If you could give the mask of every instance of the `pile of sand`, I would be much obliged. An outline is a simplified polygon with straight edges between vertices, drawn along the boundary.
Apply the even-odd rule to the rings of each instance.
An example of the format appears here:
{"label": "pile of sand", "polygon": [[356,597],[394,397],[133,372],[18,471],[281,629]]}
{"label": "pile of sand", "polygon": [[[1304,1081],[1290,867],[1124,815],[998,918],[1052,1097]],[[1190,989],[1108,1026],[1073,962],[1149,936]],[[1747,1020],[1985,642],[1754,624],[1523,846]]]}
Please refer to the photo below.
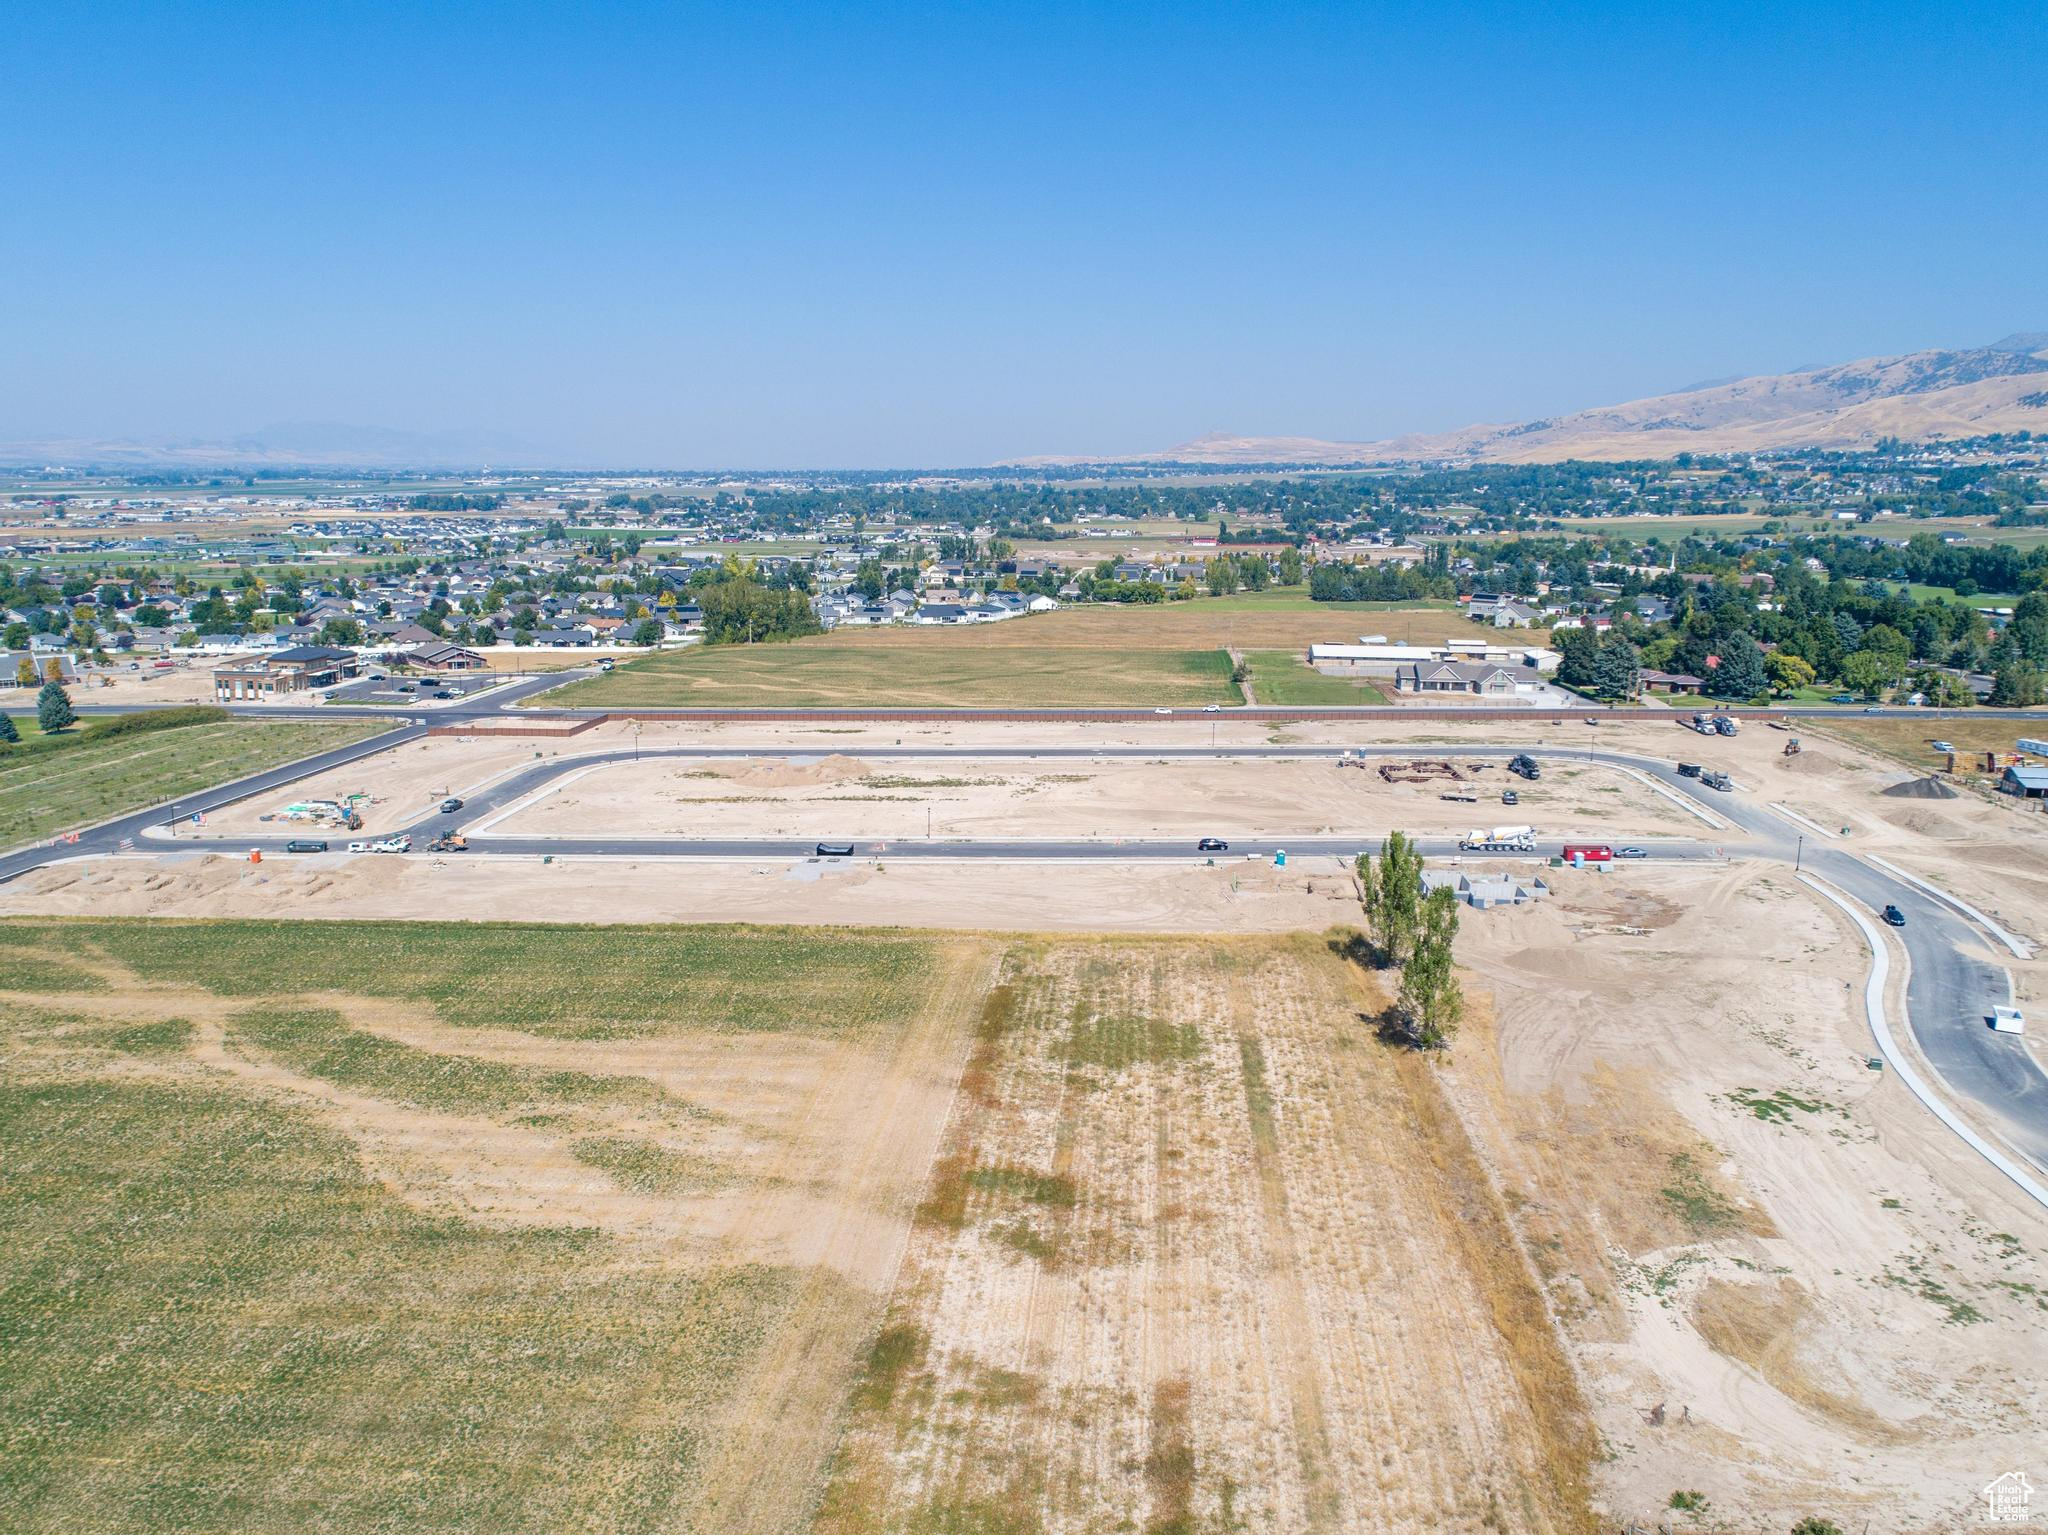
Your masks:
{"label": "pile of sand", "polygon": [[1804,748],[1798,755],[1780,757],[1780,765],[1786,770],[1808,776],[1830,776],[1840,771],[1841,764],[1832,757]]}
{"label": "pile of sand", "polygon": [[1951,800],[1959,797],[1959,790],[1936,775],[1926,777],[1908,780],[1880,791],[1886,797],[1916,799]]}
{"label": "pile of sand", "polygon": [[865,761],[841,755],[831,755],[815,761],[769,759],[749,762],[737,770],[730,770],[726,773],[734,782],[751,787],[770,788],[792,788],[825,785],[867,776],[871,770]]}

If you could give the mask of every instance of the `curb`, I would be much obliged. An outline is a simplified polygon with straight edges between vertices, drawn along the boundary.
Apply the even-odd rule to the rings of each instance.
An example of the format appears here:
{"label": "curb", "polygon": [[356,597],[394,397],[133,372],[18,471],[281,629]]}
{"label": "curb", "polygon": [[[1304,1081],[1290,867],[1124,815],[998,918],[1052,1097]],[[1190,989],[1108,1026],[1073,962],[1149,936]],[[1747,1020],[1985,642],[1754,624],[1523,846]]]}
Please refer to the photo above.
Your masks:
{"label": "curb", "polygon": [[1890,969],[1890,954],[1881,934],[1861,910],[1826,883],[1802,872],[1795,877],[1840,908],[1860,928],[1874,960],[1865,985],[1864,1002],[1867,1020],[1883,1059],[1913,1095],[1943,1123],[2043,1208],[2048,1210],[2048,1189],[1975,1131],[1947,1106],[1921,1078],[1899,1049],[1891,1033],[1885,1007],[1885,995]]}

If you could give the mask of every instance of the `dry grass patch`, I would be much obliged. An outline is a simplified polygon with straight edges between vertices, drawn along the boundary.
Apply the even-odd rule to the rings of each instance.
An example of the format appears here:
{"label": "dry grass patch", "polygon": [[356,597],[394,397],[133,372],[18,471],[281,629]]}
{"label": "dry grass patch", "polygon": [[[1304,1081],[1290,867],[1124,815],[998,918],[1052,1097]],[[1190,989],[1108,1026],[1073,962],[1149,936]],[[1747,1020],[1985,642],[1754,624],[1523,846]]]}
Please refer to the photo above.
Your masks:
{"label": "dry grass patch", "polygon": [[823,1531],[916,1530],[1584,1529],[1591,1440],[1570,1370],[1486,1176],[1426,1064],[1379,1045],[1366,1018],[1381,1005],[1369,984],[1320,938],[1220,942],[1113,940],[1013,945],[983,1021],[882,1337],[861,1381],[818,1524]]}

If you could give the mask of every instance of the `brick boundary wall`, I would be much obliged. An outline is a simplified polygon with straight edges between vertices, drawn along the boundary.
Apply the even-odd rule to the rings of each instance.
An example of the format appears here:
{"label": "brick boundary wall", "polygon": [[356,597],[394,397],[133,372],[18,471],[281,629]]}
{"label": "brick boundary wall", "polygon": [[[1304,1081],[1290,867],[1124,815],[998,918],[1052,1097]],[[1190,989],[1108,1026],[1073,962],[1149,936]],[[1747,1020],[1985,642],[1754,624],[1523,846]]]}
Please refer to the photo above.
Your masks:
{"label": "brick boundary wall", "polygon": [[[1210,715],[1198,707],[1178,707],[1164,715],[1153,709],[1025,709],[969,708],[947,709],[712,709],[666,708],[614,709],[577,718],[569,729],[558,728],[562,716],[537,715],[527,724],[477,726],[464,721],[431,728],[432,735],[572,736],[602,724],[632,721],[799,723],[811,721],[876,722],[1036,722],[1047,723],[1182,724],[1204,720],[1270,723],[1327,721],[1361,723],[1413,720],[1444,722],[1473,721],[1559,723],[1606,720],[1616,722],[1689,721],[1692,710],[1518,709],[1471,707],[1235,707]],[[1781,709],[1727,708],[1715,711],[1740,719],[1779,720],[1787,717]]]}

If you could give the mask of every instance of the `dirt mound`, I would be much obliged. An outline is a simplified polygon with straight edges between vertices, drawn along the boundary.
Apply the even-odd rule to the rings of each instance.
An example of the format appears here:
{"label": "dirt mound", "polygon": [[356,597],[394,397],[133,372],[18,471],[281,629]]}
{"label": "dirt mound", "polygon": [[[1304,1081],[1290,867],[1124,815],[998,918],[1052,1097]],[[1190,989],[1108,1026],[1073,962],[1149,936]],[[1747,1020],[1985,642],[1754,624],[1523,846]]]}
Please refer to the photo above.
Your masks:
{"label": "dirt mound", "polygon": [[1832,758],[1809,748],[1803,748],[1799,754],[1780,758],[1780,764],[1786,770],[1806,776],[1830,776],[1840,771],[1840,763]]}
{"label": "dirt mound", "polygon": [[1887,797],[1913,799],[1950,800],[1959,797],[1959,790],[1939,777],[1931,775],[1923,778],[1912,779],[1886,788],[1880,792]]}
{"label": "dirt mound", "polygon": [[870,770],[863,761],[841,755],[833,755],[806,762],[801,759],[773,760],[749,763],[743,768],[730,774],[733,781],[750,787],[791,788],[824,785],[866,776]]}

